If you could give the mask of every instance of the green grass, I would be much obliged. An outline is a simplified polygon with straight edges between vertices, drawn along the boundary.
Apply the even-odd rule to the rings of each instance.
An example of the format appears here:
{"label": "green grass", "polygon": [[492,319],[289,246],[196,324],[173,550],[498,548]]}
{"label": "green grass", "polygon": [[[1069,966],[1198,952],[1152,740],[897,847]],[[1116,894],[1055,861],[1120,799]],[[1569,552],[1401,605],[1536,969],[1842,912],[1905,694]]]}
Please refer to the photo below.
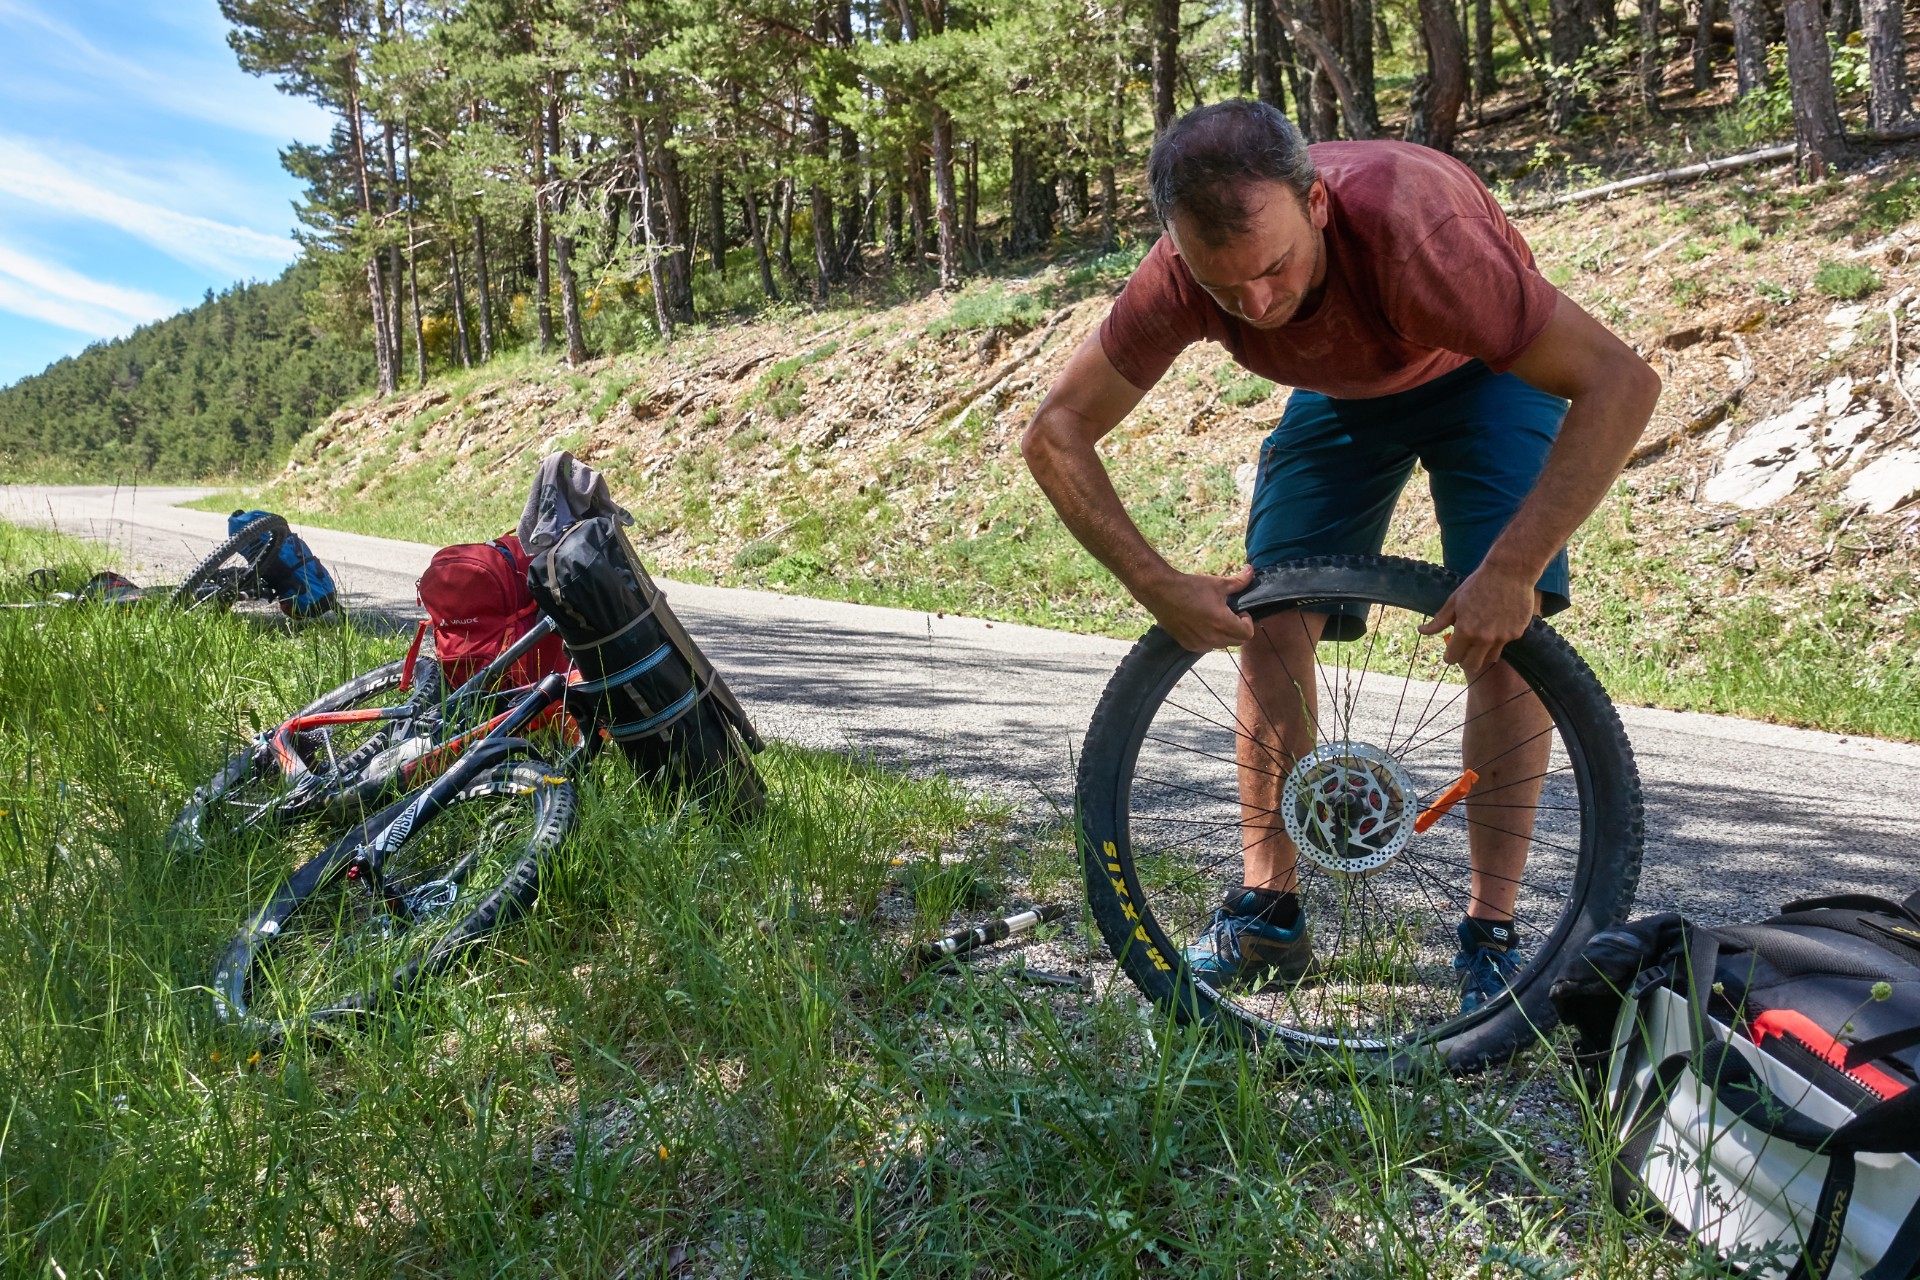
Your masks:
{"label": "green grass", "polygon": [[[948,314],[928,324],[926,332],[933,336],[980,330],[999,329],[1014,333],[1022,333],[1036,326],[1046,315],[1047,299],[1034,293],[1009,294],[1001,283],[973,286],[958,296]],[[1097,273],[1087,279],[1098,278]]]}
{"label": "green grass", "polygon": [[1920,616],[1910,610],[1919,587],[1906,575],[1890,575],[1872,591],[1843,585],[1809,605],[1795,605],[1789,569],[1771,569],[1749,580],[1726,563],[1739,526],[1693,532],[1667,546],[1650,546],[1635,527],[1658,496],[1622,484],[1573,541],[1576,606],[1554,620],[1618,701],[1744,716],[1849,733],[1920,741]]}
{"label": "green grass", "polygon": [[[211,959],[271,880],[270,841],[179,862],[161,844],[166,822],[237,737],[353,671],[399,652],[402,640],[335,627],[260,630],[240,617],[76,608],[0,612],[0,902],[0,1273],[25,1276],[431,1275],[1404,1276],[1719,1274],[1656,1238],[1635,1242],[1573,1163],[1543,1154],[1580,1131],[1550,1055],[1468,1085],[1440,1077],[1389,1082],[1338,1060],[1282,1078],[1266,1060],[1161,1022],[1120,982],[1098,998],[1022,987],[987,970],[913,978],[902,971],[903,945],[958,910],[1003,909],[1028,878],[1066,892],[1072,860],[1057,832],[1022,850],[1003,812],[936,778],[916,780],[834,756],[776,747],[763,757],[775,803],[766,820],[739,833],[679,817],[609,755],[582,784],[582,824],[533,914],[460,968],[341,1041],[264,1054],[212,1026],[203,982]],[[0,530],[0,595],[60,540]]]}
{"label": "green grass", "polygon": [[1813,278],[1814,289],[1826,296],[1842,300],[1858,300],[1877,290],[1881,285],[1880,277],[1871,267],[1863,263],[1847,263],[1828,261],[1821,263]]}

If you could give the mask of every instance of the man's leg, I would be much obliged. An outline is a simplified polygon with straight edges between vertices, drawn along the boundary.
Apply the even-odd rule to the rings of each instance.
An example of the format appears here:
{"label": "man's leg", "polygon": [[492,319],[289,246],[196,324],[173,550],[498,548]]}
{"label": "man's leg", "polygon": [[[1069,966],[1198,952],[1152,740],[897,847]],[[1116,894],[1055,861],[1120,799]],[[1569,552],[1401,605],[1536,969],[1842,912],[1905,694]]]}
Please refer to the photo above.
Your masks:
{"label": "man's leg", "polygon": [[1482,674],[1468,689],[1462,750],[1463,766],[1480,775],[1465,801],[1472,872],[1468,916],[1487,922],[1511,921],[1530,846],[1537,804],[1552,745],[1551,722],[1543,705],[1513,668],[1502,661]]}
{"label": "man's leg", "polygon": [[[1553,738],[1548,714],[1517,673],[1503,661],[1482,675],[1469,690],[1462,748],[1463,765],[1480,775],[1465,801],[1472,872],[1467,917],[1459,926],[1462,1009],[1467,1013],[1500,995],[1520,967],[1515,913]],[[1509,374],[1474,378],[1422,423],[1417,447],[1428,470],[1448,567],[1463,574],[1473,573],[1532,489],[1558,431],[1567,404]],[[1536,611],[1544,615],[1566,606],[1570,587],[1564,550],[1547,568],[1536,596]]]}
{"label": "man's leg", "polygon": [[1314,648],[1325,625],[1325,615],[1289,611],[1261,621],[1251,642],[1242,647],[1238,712],[1237,755],[1246,887],[1285,893],[1297,893],[1296,848],[1284,829],[1280,805],[1285,778],[1295,761],[1312,750],[1316,743],[1317,710]]}
{"label": "man's leg", "polygon": [[[1267,977],[1294,981],[1308,972],[1313,956],[1297,898],[1296,851],[1285,832],[1279,804],[1284,781],[1295,759],[1315,746],[1315,644],[1326,621],[1324,615],[1287,613],[1267,620],[1240,652],[1242,680],[1234,703],[1244,871],[1240,885],[1229,885],[1212,924],[1183,954],[1191,973],[1216,985]],[[1247,532],[1247,561],[1258,569],[1303,556],[1377,552],[1414,460],[1410,450],[1379,439],[1358,440],[1325,396],[1296,390],[1262,452]]]}

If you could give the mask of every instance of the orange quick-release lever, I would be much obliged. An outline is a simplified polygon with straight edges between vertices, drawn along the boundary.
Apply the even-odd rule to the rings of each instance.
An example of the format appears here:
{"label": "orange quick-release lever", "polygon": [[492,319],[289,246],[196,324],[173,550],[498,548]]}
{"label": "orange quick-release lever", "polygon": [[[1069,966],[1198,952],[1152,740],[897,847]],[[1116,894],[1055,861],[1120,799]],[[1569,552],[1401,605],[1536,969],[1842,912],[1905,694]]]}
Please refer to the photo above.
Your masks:
{"label": "orange quick-release lever", "polygon": [[1474,770],[1467,769],[1418,816],[1414,824],[1415,833],[1424,833],[1451,810],[1455,804],[1466,797],[1480,777]]}

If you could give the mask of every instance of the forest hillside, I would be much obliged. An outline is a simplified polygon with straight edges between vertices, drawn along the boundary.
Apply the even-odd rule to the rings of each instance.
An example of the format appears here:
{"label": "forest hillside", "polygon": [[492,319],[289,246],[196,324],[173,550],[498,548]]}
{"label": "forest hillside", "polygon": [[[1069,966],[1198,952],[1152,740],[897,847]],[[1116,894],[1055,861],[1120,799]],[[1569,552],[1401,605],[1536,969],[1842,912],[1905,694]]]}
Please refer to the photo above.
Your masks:
{"label": "forest hillside", "polygon": [[[881,309],[793,310],[764,321],[690,333],[663,353],[456,375],[411,395],[362,401],[335,413],[256,500],[322,523],[435,542],[489,537],[514,523],[534,460],[565,447],[602,469],[637,515],[636,542],[650,563],[670,576],[1113,631],[1136,632],[1145,618],[1062,530],[1017,455],[1017,436],[1070,350],[1094,328],[1145,244],[1122,252],[1069,254],[1021,278],[992,280]],[[1667,391],[1633,466],[1575,545],[1584,598],[1567,625],[1625,697],[1920,735],[1920,684],[1910,658],[1920,640],[1920,520],[1908,508],[1920,487],[1920,159],[1897,157],[1856,173],[1801,186],[1788,168],[1749,170],[1690,186],[1520,216],[1549,278],[1628,338],[1664,375]],[[1285,395],[1209,346],[1192,348],[1103,450],[1144,530],[1178,562],[1224,570],[1237,565],[1254,456]],[[1417,480],[1395,519],[1393,549],[1438,558],[1430,507]]]}
{"label": "forest hillside", "polygon": [[0,480],[17,477],[133,480],[188,479],[276,462],[334,407],[372,385],[373,356],[314,321],[306,311],[318,268],[303,261],[272,282],[237,285],[165,320],[141,327],[128,337],[96,344],[0,391]]}

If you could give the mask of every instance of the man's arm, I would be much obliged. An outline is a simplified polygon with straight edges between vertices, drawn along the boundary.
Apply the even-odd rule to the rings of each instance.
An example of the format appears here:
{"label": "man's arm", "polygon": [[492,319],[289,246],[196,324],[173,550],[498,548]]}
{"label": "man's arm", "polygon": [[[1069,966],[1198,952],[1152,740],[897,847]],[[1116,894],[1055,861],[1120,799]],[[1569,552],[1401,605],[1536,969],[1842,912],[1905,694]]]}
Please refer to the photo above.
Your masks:
{"label": "man's arm", "polygon": [[1252,637],[1252,623],[1226,606],[1228,597],[1251,583],[1251,570],[1229,577],[1183,573],[1173,568],[1143,537],[1123,506],[1094,447],[1138,404],[1144,393],[1127,381],[1109,362],[1096,331],[1076,350],[1026,430],[1020,447],[1031,471],[1068,529],[1184,647],[1199,652],[1244,642]]}
{"label": "man's arm", "polygon": [[1661,390],[1659,375],[1617,337],[1562,294],[1547,325],[1511,366],[1511,371],[1536,388],[1571,401],[1563,425],[1533,489],[1477,570],[1463,582],[1423,631],[1431,635],[1452,627],[1445,657],[1475,675],[1497,660],[1504,645],[1522,635],[1535,610],[1535,583],[1557,552],[1604,498],[1649,421]]}

